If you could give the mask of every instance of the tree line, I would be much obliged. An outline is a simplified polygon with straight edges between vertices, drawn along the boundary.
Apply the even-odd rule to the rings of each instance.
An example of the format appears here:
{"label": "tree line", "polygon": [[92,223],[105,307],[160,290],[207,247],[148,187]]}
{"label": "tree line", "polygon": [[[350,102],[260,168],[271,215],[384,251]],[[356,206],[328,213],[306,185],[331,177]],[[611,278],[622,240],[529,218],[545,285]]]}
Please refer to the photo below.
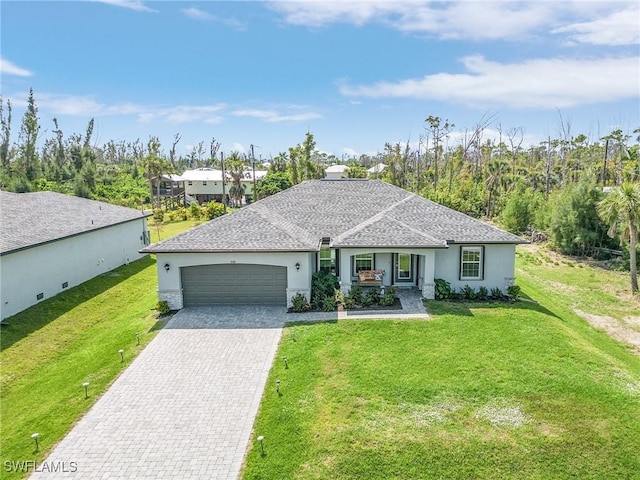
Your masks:
{"label": "tree line", "polygon": [[350,178],[365,178],[369,167],[384,163],[384,169],[373,176],[477,218],[486,218],[517,234],[549,239],[554,247],[565,254],[599,256],[622,250],[629,260],[629,249],[624,235],[610,236],[610,222],[597,209],[610,189],[629,185],[636,186],[640,183],[640,127],[629,135],[618,129],[595,141],[582,134],[572,135],[570,126],[561,120],[559,138],[549,138],[536,145],[524,146],[524,130],[520,127],[504,129],[498,124],[499,139],[487,137],[489,127],[496,129],[495,117],[484,115],[472,130],[456,133],[454,122],[432,115],[427,117],[417,144],[389,142],[376,154],[340,158],[320,151],[311,132],[306,133],[303,141],[268,159],[255,159],[252,148],[249,154],[233,152],[225,158],[220,143],[214,137],[207,143],[201,141],[186,154],[179,154],[177,148],[182,137],[177,132],[167,150],[154,135],[146,141],[109,141],[100,146],[93,144],[93,119],[89,120],[85,133],[65,136],[57,119],[53,118],[53,136],[41,139],[37,104],[31,89],[16,141],[12,141],[12,105],[0,97],[0,189],[17,192],[52,190],[130,206],[159,201],[159,183],[162,175],[202,167],[224,168],[229,181],[228,197],[236,204],[241,204],[245,193],[243,179],[251,168],[268,168],[268,175],[257,183],[256,200],[309,179],[323,178],[326,166],[339,163],[348,165]]}

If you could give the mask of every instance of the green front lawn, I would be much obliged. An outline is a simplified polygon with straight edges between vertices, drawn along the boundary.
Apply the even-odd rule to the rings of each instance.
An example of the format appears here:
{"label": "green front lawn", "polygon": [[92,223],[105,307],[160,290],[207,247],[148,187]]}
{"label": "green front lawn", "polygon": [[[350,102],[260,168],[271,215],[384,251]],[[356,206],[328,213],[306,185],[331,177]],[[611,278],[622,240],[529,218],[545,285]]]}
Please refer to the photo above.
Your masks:
{"label": "green front lawn", "polygon": [[[538,263],[518,258],[518,281],[525,295],[536,301],[497,305],[430,303],[432,320],[350,321],[290,327],[285,332],[267,384],[242,478],[247,479],[417,479],[421,478],[556,479],[640,479],[640,358],[574,314],[572,308],[606,304],[611,301],[606,291],[616,287],[623,275],[606,276],[608,282],[590,282],[591,267],[548,264],[544,275],[534,276]],[[570,276],[569,268],[581,272],[587,280],[574,280],[580,296],[556,287]],[[625,298],[623,305],[616,304],[612,309],[622,316],[635,300]],[[264,457],[255,438],[264,436]],[[281,379],[280,395],[275,391],[276,380]],[[280,357],[288,356],[288,370]]]}
{"label": "green front lawn", "polygon": [[[6,320],[9,326],[3,326],[0,335],[0,466],[2,479],[22,478],[24,474],[6,471],[6,462],[31,461],[42,461],[55,445],[154,336],[162,326],[155,311],[157,283],[155,258],[146,257],[137,261],[104,274],[38,304]],[[193,222],[175,222],[171,228],[171,235],[192,227]],[[39,433],[40,450],[36,453],[31,435],[34,431]],[[85,399],[83,382],[89,382],[89,398]],[[120,360],[119,349],[124,349],[124,363]],[[139,333],[141,345],[137,345],[135,333]]]}

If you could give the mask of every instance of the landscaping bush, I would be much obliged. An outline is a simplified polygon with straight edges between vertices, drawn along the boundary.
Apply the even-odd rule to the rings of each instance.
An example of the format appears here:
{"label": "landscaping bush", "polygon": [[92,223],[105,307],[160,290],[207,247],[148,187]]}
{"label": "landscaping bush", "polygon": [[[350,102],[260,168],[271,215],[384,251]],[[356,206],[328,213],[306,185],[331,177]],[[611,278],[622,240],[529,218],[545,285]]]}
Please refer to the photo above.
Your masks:
{"label": "landscaping bush", "polygon": [[196,220],[201,218],[202,214],[202,210],[200,206],[195,202],[191,202],[189,209],[189,212],[192,218]]}
{"label": "landscaping bush", "polygon": [[156,310],[162,315],[164,315],[170,312],[170,308],[167,301],[158,301],[156,305]]}
{"label": "landscaping bush", "polygon": [[305,295],[301,293],[297,293],[296,295],[292,297],[291,302],[292,300],[292,311],[298,313],[304,312],[309,310],[310,306]]}
{"label": "landscaping bush", "polygon": [[435,299],[440,300],[444,300],[450,298],[452,291],[451,284],[443,279],[435,279]]}
{"label": "landscaping bush", "polygon": [[380,299],[380,295],[378,289],[374,288],[375,289],[371,289],[367,292],[366,297],[370,297],[369,298],[371,302],[370,305],[373,304],[379,304]]}
{"label": "landscaping bush", "polygon": [[476,295],[476,298],[479,300],[483,301],[487,300],[488,296],[488,290],[486,287],[482,286],[480,286]]}
{"label": "landscaping bush", "polygon": [[322,304],[322,310],[326,312],[330,312],[336,310],[337,305],[336,301],[335,296],[328,296],[323,299]]}
{"label": "landscaping bush", "polygon": [[463,298],[467,300],[475,300],[476,298],[476,293],[473,287],[472,287],[467,284],[461,289],[460,293],[462,297]]}
{"label": "landscaping bush", "polygon": [[373,300],[371,296],[367,295],[363,295],[360,302],[361,306],[366,307],[368,307],[372,305],[373,304]]}
{"label": "landscaping bush", "polygon": [[218,217],[224,215],[224,208],[223,204],[215,201],[212,201],[204,206],[205,216],[208,220],[210,220]]}
{"label": "landscaping bush", "polygon": [[336,302],[336,290],[339,290],[339,282],[336,275],[329,273],[320,271],[313,274],[312,277],[312,291],[311,289],[312,304],[313,308],[324,310],[324,302],[325,298],[330,297],[335,304]]}
{"label": "landscaping bush", "polygon": [[155,223],[162,223],[164,219],[164,211],[161,209],[158,208],[153,210],[153,218]]}
{"label": "landscaping bush", "polygon": [[176,210],[176,214],[177,218],[181,219],[182,221],[186,221],[189,217],[189,212],[186,208],[182,207]]}
{"label": "landscaping bush", "polygon": [[394,304],[397,291],[397,287],[387,287],[384,294],[380,299],[380,302],[379,302],[381,306],[390,306]]}
{"label": "landscaping bush", "polygon": [[358,286],[353,286],[349,292],[348,296],[352,299],[354,303],[358,305],[362,305],[363,293],[362,287]]}
{"label": "landscaping bush", "polygon": [[512,285],[507,288],[507,293],[513,300],[517,300],[520,296],[521,292],[521,287],[517,285]]}
{"label": "landscaping bush", "polygon": [[496,287],[497,288],[492,288],[491,291],[490,295],[492,299],[500,300],[503,299],[504,295],[501,289]]}

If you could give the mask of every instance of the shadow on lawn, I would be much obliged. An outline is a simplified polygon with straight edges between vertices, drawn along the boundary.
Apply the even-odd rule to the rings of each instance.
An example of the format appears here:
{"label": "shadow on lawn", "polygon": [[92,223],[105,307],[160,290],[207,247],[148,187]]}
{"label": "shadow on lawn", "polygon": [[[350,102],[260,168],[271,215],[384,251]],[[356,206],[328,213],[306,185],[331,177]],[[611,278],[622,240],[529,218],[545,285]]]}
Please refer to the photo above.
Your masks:
{"label": "shadow on lawn", "polygon": [[453,314],[463,316],[474,316],[472,309],[493,308],[514,309],[535,311],[558,319],[562,319],[557,315],[526,295],[522,295],[523,298],[514,302],[487,302],[459,301],[455,302],[445,301],[428,301],[427,306],[428,312],[436,315]]}
{"label": "shadow on lawn", "polygon": [[141,259],[122,266],[98,276],[66,291],[62,292],[4,320],[7,324],[2,326],[2,331],[0,337],[0,351],[7,349],[23,338],[36,331],[83,303],[104,292],[135,275],[155,263],[155,258],[146,256]]}

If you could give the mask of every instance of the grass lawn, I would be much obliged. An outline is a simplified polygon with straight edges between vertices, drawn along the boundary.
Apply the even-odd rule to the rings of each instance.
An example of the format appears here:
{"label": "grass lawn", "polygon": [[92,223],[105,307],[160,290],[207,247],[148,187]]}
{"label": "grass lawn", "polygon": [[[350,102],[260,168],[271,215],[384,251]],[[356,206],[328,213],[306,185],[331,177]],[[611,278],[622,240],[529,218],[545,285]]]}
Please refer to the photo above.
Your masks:
{"label": "grass lawn", "polygon": [[[537,302],[493,305],[429,303],[433,318],[427,321],[407,320],[348,321],[292,326],[285,330],[255,425],[255,436],[264,435],[265,456],[254,437],[243,474],[243,479],[406,479],[429,478],[552,479],[640,479],[640,357],[573,313],[573,308],[594,309],[623,317],[639,304],[634,299],[615,301],[618,281],[622,290],[628,277],[560,262],[539,262],[544,253],[526,250],[530,257],[518,256],[518,282],[524,294]],[[562,281],[578,290],[557,288]],[[276,379],[281,379],[280,396],[275,389]],[[287,355],[289,369],[280,358]]]}
{"label": "grass lawn", "polygon": [[201,224],[205,222],[205,220],[191,220],[171,222],[167,222],[160,224],[160,230],[157,225],[153,220],[153,218],[149,218],[148,223],[148,227],[151,238],[151,243],[157,243],[162,240],[165,240],[178,234],[188,229]]}
{"label": "grass lawn", "polygon": [[[155,310],[157,283],[155,261],[151,256],[137,261],[102,275],[40,303],[6,320],[11,326],[2,327],[0,338],[0,466],[2,479],[22,478],[24,474],[6,471],[5,461],[42,461],[55,445],[78,419],[87,411],[117,376],[138,354],[162,326],[157,320]],[[34,431],[39,433],[40,449],[36,453],[31,435]],[[191,222],[173,224],[175,230],[191,228]],[[89,382],[89,398],[85,400],[83,382]],[[135,333],[139,333],[141,345],[137,345]],[[118,352],[124,349],[124,363]]]}

